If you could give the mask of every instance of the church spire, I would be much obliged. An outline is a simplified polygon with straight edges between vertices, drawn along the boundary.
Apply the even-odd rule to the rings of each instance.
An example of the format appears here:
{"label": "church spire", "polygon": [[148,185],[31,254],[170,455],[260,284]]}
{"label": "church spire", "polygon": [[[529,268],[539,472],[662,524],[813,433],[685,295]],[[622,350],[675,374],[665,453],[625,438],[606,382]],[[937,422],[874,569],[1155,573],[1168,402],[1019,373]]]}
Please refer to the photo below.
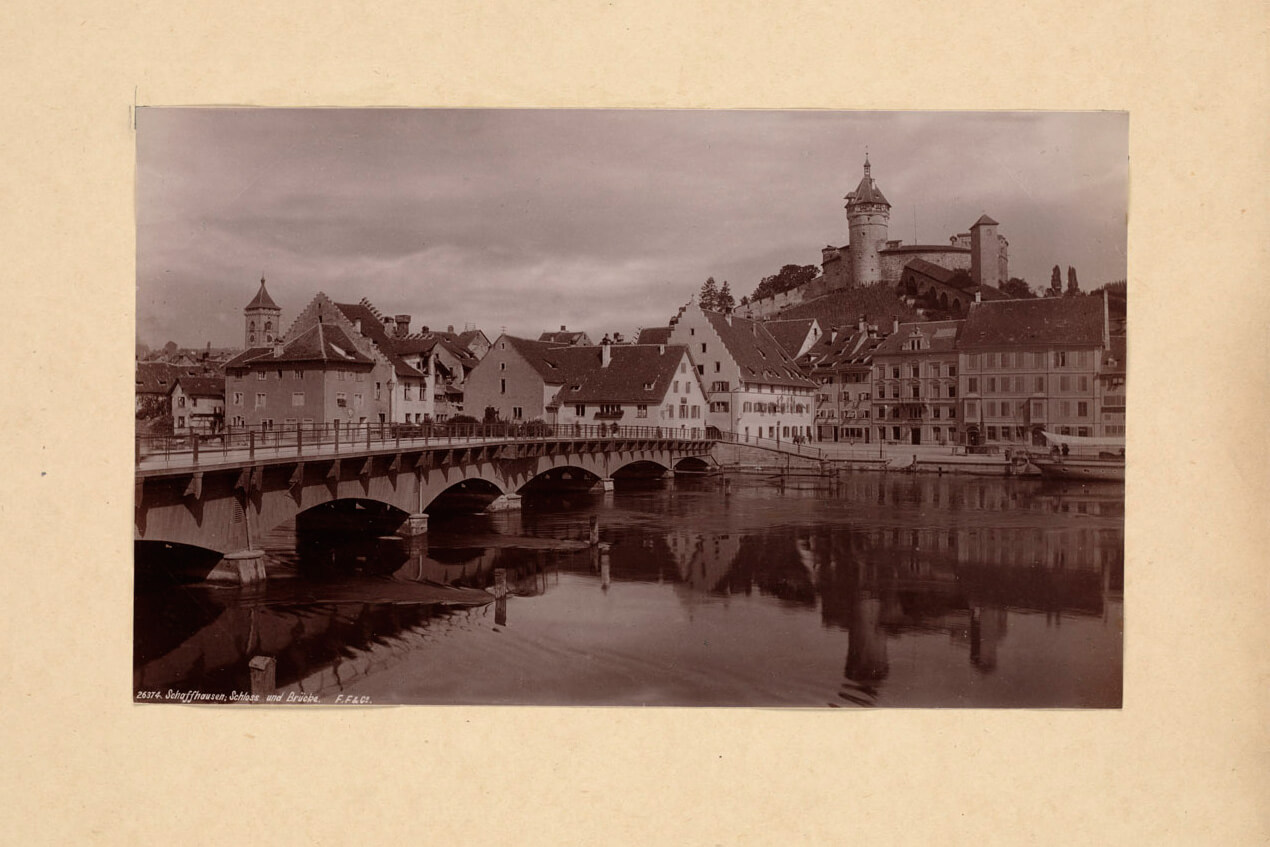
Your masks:
{"label": "church spire", "polygon": [[871,177],[871,166],[868,154],[868,147],[866,146],[865,150],[864,173],[866,178]]}

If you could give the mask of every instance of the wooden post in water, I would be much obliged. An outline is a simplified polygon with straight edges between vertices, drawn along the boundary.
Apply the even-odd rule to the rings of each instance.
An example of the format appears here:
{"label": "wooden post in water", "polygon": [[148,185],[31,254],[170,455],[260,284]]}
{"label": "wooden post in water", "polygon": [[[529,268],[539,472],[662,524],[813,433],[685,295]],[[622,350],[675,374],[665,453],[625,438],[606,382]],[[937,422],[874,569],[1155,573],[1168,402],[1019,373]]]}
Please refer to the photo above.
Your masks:
{"label": "wooden post in water", "polygon": [[252,658],[249,663],[250,679],[250,693],[263,698],[268,695],[274,694],[276,689],[276,660],[269,656],[259,655]]}
{"label": "wooden post in water", "polygon": [[592,515],[589,520],[589,534],[588,538],[590,546],[597,546],[600,542],[598,516]]}
{"label": "wooden post in water", "polygon": [[494,571],[494,582],[493,591],[495,598],[505,598],[508,592],[507,587],[507,573],[505,568],[496,568]]}

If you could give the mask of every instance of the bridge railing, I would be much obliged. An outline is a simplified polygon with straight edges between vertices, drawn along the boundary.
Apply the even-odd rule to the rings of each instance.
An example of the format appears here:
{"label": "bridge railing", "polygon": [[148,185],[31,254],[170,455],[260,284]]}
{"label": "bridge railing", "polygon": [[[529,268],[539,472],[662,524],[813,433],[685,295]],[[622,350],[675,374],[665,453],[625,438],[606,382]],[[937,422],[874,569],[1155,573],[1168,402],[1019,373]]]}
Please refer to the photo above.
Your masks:
{"label": "bridge railing", "polygon": [[426,423],[414,424],[380,422],[349,424],[330,423],[271,427],[228,427],[216,432],[173,435],[137,434],[135,455],[136,465],[187,464],[296,456],[336,455],[388,448],[439,447],[497,443],[520,443],[576,439],[708,439],[718,436],[717,431],[698,427],[623,426],[616,424],[569,424],[551,425],[540,422],[457,423]]}

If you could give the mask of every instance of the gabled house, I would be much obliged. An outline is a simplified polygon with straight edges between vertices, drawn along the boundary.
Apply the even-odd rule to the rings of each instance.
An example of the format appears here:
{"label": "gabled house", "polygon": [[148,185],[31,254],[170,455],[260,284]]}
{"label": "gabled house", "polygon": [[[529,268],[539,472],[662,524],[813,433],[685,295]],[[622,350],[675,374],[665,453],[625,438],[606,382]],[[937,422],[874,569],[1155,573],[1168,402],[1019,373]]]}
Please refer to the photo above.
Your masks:
{"label": "gabled house", "polygon": [[796,362],[760,321],[737,317],[730,313],[703,310],[698,304],[689,302],[671,322],[670,342],[686,346],[706,390],[709,403],[707,423],[720,431],[734,433],[743,438],[795,439],[813,437],[815,384],[801,373]]}
{"label": "gabled house", "polygon": [[885,337],[878,330],[877,326],[868,324],[864,315],[855,327],[832,327],[823,333],[812,347],[797,360],[802,372],[817,384],[816,407],[816,439],[823,441],[842,441],[870,443],[875,439],[872,424],[873,368],[873,352]]}
{"label": "gabled house", "polygon": [[964,321],[934,321],[895,324],[892,332],[873,349],[873,418],[879,440],[887,443],[924,444],[960,444],[962,432],[960,419],[958,373],[959,369],[958,336]]}
{"label": "gabled house", "polygon": [[180,435],[195,432],[203,433],[220,431],[224,424],[225,380],[223,376],[196,376],[182,375],[177,378],[171,392],[171,404],[174,434]]}
{"label": "gabled house", "polygon": [[547,409],[570,375],[574,360],[563,352],[570,349],[547,342],[531,340],[503,334],[496,339],[488,352],[468,375],[464,388],[464,406],[468,415],[482,421],[489,409],[502,420],[511,421],[548,420]]}
{"label": "gabled house", "polygon": [[554,421],[563,426],[574,424],[608,424],[655,427],[663,431],[673,429],[684,434],[704,432],[707,399],[700,378],[685,346],[614,344],[603,341],[598,347],[573,347],[560,351],[570,360],[567,369],[570,375],[548,408],[556,410]]}

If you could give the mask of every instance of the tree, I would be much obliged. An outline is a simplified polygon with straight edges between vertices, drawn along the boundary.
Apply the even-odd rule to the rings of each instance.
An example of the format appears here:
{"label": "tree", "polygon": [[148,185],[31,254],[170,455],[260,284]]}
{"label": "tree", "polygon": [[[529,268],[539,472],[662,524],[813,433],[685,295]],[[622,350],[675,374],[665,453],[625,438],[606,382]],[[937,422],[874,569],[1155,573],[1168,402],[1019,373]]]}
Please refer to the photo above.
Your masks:
{"label": "tree", "polygon": [[748,305],[750,301],[750,297],[743,295],[738,305],[744,306]]}
{"label": "tree", "polygon": [[[487,406],[484,411],[483,420],[484,423],[493,423],[499,421],[499,413],[496,407],[491,406]],[[476,419],[471,419],[474,424]]]}
{"label": "tree", "polygon": [[1014,299],[1027,299],[1037,297],[1036,293],[1032,291],[1029,284],[1024,279],[1016,277],[1011,277],[1008,281],[1001,286],[1001,291]]}
{"label": "tree", "polygon": [[703,284],[700,291],[698,299],[699,304],[702,309],[713,310],[717,309],[717,301],[719,293],[714,277],[710,276]]}
{"label": "tree", "polygon": [[821,270],[815,265],[808,265],[802,266],[791,264],[787,264],[776,274],[764,277],[751,296],[751,300],[773,296],[809,283],[819,276]]}
{"label": "tree", "polygon": [[716,306],[719,311],[727,311],[733,309],[736,305],[734,297],[730,290],[729,282],[725,280],[718,292],[716,298]]}
{"label": "tree", "polygon": [[1062,275],[1060,266],[1056,264],[1052,269],[1050,286],[1046,293],[1046,297],[1057,297],[1062,295]]}
{"label": "tree", "polygon": [[1067,272],[1068,281],[1067,285],[1066,296],[1078,296],[1081,294],[1077,277],[1074,267],[1068,265]]}

